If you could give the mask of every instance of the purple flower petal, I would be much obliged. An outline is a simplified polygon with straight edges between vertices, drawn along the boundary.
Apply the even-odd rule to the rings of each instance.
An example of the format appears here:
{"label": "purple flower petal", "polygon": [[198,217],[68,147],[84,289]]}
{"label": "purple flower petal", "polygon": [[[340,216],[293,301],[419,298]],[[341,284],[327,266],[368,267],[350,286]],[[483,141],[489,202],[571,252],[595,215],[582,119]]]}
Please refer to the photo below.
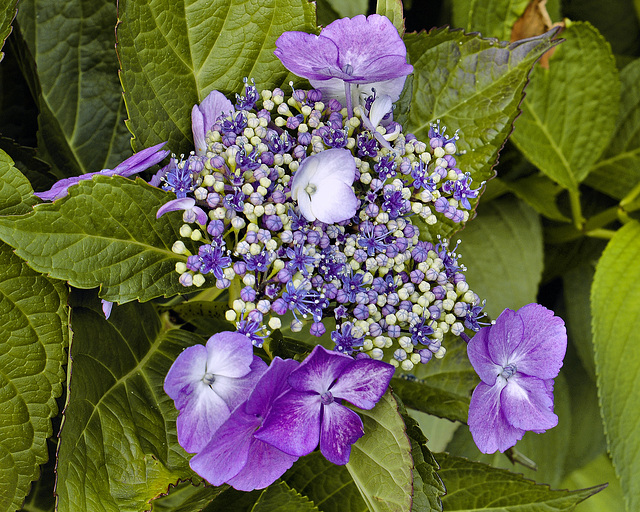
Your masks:
{"label": "purple flower petal", "polygon": [[222,376],[234,378],[239,378],[250,372],[250,365],[254,362],[253,347],[250,339],[243,335],[236,332],[221,332],[210,337],[206,345],[208,355],[207,360],[207,371]]}
{"label": "purple flower petal", "polygon": [[500,408],[500,394],[503,388],[499,385],[489,386],[481,382],[473,392],[469,409],[468,425],[476,445],[481,452],[486,454],[493,453],[498,450],[502,452],[511,447],[524,436],[525,430],[515,427],[508,422]]}
{"label": "purple flower petal", "polygon": [[349,219],[354,216],[358,208],[359,202],[351,186],[336,180],[332,180],[326,179],[317,187],[316,192],[312,197],[311,206],[312,211],[316,218],[322,222],[332,224]]}
{"label": "purple flower petal", "polygon": [[195,205],[195,199],[189,197],[185,197],[172,200],[166,203],[161,207],[157,210],[156,218],[159,218],[166,213],[171,211],[186,210],[192,209]]}
{"label": "purple flower petal", "polygon": [[553,312],[538,304],[530,304],[523,307],[517,312],[524,325],[524,330],[522,339],[518,346],[514,348],[510,359],[517,367],[520,372],[543,379],[551,379],[557,376],[562,365],[566,350],[567,342],[567,336],[564,321],[559,317],[555,316]]}
{"label": "purple flower petal", "polygon": [[360,417],[356,413],[337,403],[333,403],[323,408],[323,412],[322,427],[320,435],[320,451],[326,459],[335,464],[342,465],[346,464],[350,458],[351,445],[364,435],[363,423]]}
{"label": "purple flower petal", "polygon": [[335,42],[325,37],[296,31],[290,31],[282,34],[276,41],[277,49],[273,52],[282,62],[284,66],[296,75],[310,79],[323,80],[334,77],[344,78],[349,76],[341,70],[338,59],[338,48]]}
{"label": "purple flower petal", "polygon": [[221,375],[216,375],[215,382],[210,385],[211,389],[223,399],[228,405],[230,410],[233,410],[236,406],[245,401],[248,395],[254,388],[257,382],[267,369],[266,363],[257,356],[253,356],[252,364],[250,366],[250,371],[240,378],[232,378]]}
{"label": "purple flower petal", "polygon": [[331,388],[331,392],[335,398],[345,399],[357,407],[368,410],[372,409],[386,391],[395,369],[392,365],[383,362],[370,359],[361,359],[356,361],[341,373],[335,385]]}
{"label": "purple flower petal", "polygon": [[275,401],[270,413],[265,419],[262,427],[255,432],[254,436],[258,439],[270,444],[290,455],[301,456],[309,454],[315,449],[319,442],[321,409],[320,396],[316,393],[289,391]]}
{"label": "purple flower petal", "polygon": [[233,105],[221,92],[213,90],[199,105],[194,105],[192,112],[192,130],[195,148],[197,156],[204,156],[207,150],[206,137],[207,132],[210,130],[215,122],[220,116],[234,111]]}
{"label": "purple flower petal", "polygon": [[105,317],[105,319],[109,319],[113,306],[113,302],[107,301],[103,299],[101,300],[103,313]]}
{"label": "purple flower petal", "polygon": [[501,407],[509,422],[515,427],[528,430],[544,431],[557,425],[559,419],[553,412],[553,399],[549,397],[545,382],[535,377],[531,377],[517,373],[509,379],[508,383],[501,393]]}
{"label": "purple flower petal", "polygon": [[488,347],[489,335],[491,326],[481,328],[470,341],[467,346],[467,353],[472,366],[483,382],[490,386],[495,384],[497,375],[501,374],[502,367],[493,362],[490,356]]}
{"label": "purple flower petal", "polygon": [[292,371],[299,367],[300,363],[292,359],[288,359],[284,360],[276,356],[271,363],[268,369],[261,377],[259,381],[253,390],[244,407],[245,413],[253,415],[258,415],[266,417],[272,405],[273,401],[286,391],[292,388],[288,382],[288,378]]}
{"label": "purple flower petal", "polygon": [[505,309],[496,320],[495,324],[490,327],[488,344],[487,345],[490,357],[492,361],[499,365],[504,366],[511,362],[510,357],[513,351],[521,341],[524,331],[524,325],[519,315],[515,312],[509,309]]}
{"label": "purple flower petal", "polygon": [[316,345],[311,353],[289,377],[288,382],[296,391],[307,392],[313,392],[321,394],[329,390],[331,385],[345,369],[354,364],[354,360],[350,357],[338,352],[328,350],[320,345]]}
{"label": "purple flower petal", "polygon": [[202,379],[206,372],[207,348],[203,345],[195,345],[185,349],[178,357],[173,364],[168,372],[164,382],[164,390],[167,395],[174,400],[177,409],[181,409],[185,406],[193,387],[201,383]]}

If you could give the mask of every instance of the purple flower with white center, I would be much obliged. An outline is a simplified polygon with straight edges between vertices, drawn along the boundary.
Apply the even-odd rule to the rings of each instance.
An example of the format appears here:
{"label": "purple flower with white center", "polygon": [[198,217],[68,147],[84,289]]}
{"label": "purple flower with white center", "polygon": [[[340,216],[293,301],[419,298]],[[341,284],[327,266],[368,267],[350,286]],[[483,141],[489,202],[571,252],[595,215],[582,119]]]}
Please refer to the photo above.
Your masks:
{"label": "purple flower with white center", "polygon": [[469,188],[472,181],[469,173],[465,173],[463,177],[459,179],[445,182],[442,187],[442,190],[448,193],[452,193],[453,198],[460,202],[463,208],[470,210],[471,206],[467,198],[475,198],[479,195],[480,188],[473,190]]}
{"label": "purple flower with white center", "polygon": [[487,315],[482,311],[485,305],[485,301],[484,303],[472,306],[467,305],[467,310],[465,314],[465,318],[464,323],[467,328],[477,332],[479,331],[482,325],[491,325],[487,322],[482,322],[479,320]]}
{"label": "purple flower with white center", "polygon": [[359,92],[369,96],[374,88],[381,94],[388,94],[394,102],[399,98],[407,75],[413,72],[413,67],[406,62],[406,48],[397,31],[389,19],[383,16],[374,14],[367,17],[359,15],[351,19],[345,18],[334,21],[322,30],[319,36],[300,32],[286,32],[277,39],[275,54],[282,62],[284,66],[295,74],[308,79],[314,88],[322,91],[324,99],[334,98],[346,105],[351,117],[353,96],[358,97]]}
{"label": "purple flower with white center", "polygon": [[244,335],[232,332],[221,332],[209,338],[206,345],[195,345],[184,350],[172,365],[165,379],[164,390],[174,401],[179,413],[177,424],[178,442],[186,451],[191,453],[200,451],[209,441],[217,429],[229,417],[232,410],[243,401],[268,366],[258,357],[253,355],[253,347],[250,340]]}
{"label": "purple flower with white center", "polygon": [[281,476],[297,460],[297,456],[287,454],[270,444],[258,439],[252,434],[260,428],[272,409],[273,403],[278,396],[291,388],[287,381],[288,376],[300,365],[297,361],[291,359],[283,360],[277,356],[257,383],[246,402],[235,409],[231,415],[218,430],[215,437],[197,454],[190,461],[191,468],[211,484],[217,486],[227,483],[238,490],[247,491],[265,488]]}
{"label": "purple flower with white center", "polygon": [[517,311],[507,309],[502,312],[493,325],[481,329],[468,343],[467,351],[470,361],[482,381],[474,391],[470,402],[468,424],[475,443],[482,453],[503,452],[514,445],[529,430],[539,434],[557,425],[558,419],[553,410],[553,380],[558,374],[563,362],[567,344],[566,330],[562,319],[555,316],[553,312],[538,304],[530,304]]}
{"label": "purple flower with white center", "polygon": [[261,349],[267,334],[264,327],[261,322],[248,318],[244,318],[236,323],[236,328],[238,333],[242,334],[251,340],[252,344]]}
{"label": "purple flower with white center", "polygon": [[329,224],[340,222],[349,219],[355,215],[359,202],[352,187],[356,172],[356,163],[350,151],[345,149],[330,149],[317,154],[311,155],[304,160],[295,174],[291,183],[291,198],[296,200],[302,214],[310,222],[317,220]]}
{"label": "purple flower with white center", "polygon": [[404,214],[408,213],[410,210],[409,202],[404,199],[401,191],[393,190],[393,186],[389,189],[385,189],[384,194],[384,202],[382,203],[382,207],[389,215],[390,219],[395,219]]}
{"label": "purple flower with white center", "polygon": [[292,389],[284,393],[274,402],[270,413],[254,436],[293,456],[302,456],[312,452],[320,442],[320,452],[332,463],[343,465],[348,462],[352,445],[364,434],[362,420],[356,413],[341,404],[340,400],[346,400],[357,407],[367,410],[372,409],[385,392],[394,372],[394,367],[386,363],[370,359],[354,359],[338,352],[327,350],[318,344],[309,356],[287,377]]}
{"label": "purple flower with white center", "polygon": [[207,151],[206,134],[213,126],[220,116],[227,114],[231,114],[234,110],[232,103],[221,93],[214,90],[198,105],[194,105],[192,112],[192,130],[195,148],[197,156],[205,156]]}
{"label": "purple flower with white center", "polygon": [[250,271],[256,270],[259,272],[263,272],[267,271],[271,262],[271,257],[269,253],[265,251],[263,251],[255,255],[248,255],[244,256],[245,261],[247,265],[246,269]]}
{"label": "purple flower with white center", "polygon": [[286,255],[289,260],[286,265],[288,269],[294,273],[299,270],[305,276],[309,274],[309,267],[312,267],[314,262],[314,258],[306,254],[305,246],[301,245],[296,245],[295,247],[286,249]]}
{"label": "purple flower with white center", "polygon": [[66,196],[69,187],[82,181],[91,179],[95,175],[111,176],[116,175],[128,177],[141,172],[160,162],[169,154],[168,150],[159,151],[167,142],[152,146],[141,151],[128,158],[113,169],[106,169],[96,172],[88,173],[78,176],[62,179],[56,182],[49,190],[42,192],[36,192],[35,195],[45,201],[53,201],[59,198]]}
{"label": "purple flower with white center", "polygon": [[282,299],[290,311],[292,311],[295,318],[297,311],[305,317],[310,314],[316,322],[321,321],[323,309],[328,306],[328,300],[321,298],[319,293],[310,289],[310,283],[305,280],[296,287],[291,280],[286,283],[286,289],[282,295]]}
{"label": "purple flower with white center", "polygon": [[231,258],[223,252],[225,247],[212,244],[200,245],[197,256],[189,256],[187,263],[187,268],[194,271],[198,271],[203,274],[212,273],[218,279],[223,279],[224,275],[223,270],[231,266]]}
{"label": "purple flower with white center", "polygon": [[243,79],[245,86],[245,96],[242,96],[236,93],[236,108],[239,110],[250,110],[254,108],[258,99],[259,99],[259,95],[253,79],[251,85],[248,84],[248,78]]}
{"label": "purple flower with white center", "polygon": [[428,337],[434,333],[434,329],[430,326],[431,320],[421,317],[419,321],[410,328],[411,338],[413,345],[421,344],[422,345],[429,345],[433,341]]}
{"label": "purple flower with white center", "polygon": [[335,350],[349,355],[353,354],[354,348],[362,346],[364,339],[363,337],[354,337],[352,334],[353,325],[349,322],[342,323],[341,330],[336,330],[331,333],[331,338],[335,345]]}
{"label": "purple flower with white center", "polygon": [[355,302],[357,294],[365,290],[365,287],[363,283],[364,275],[362,272],[354,274],[349,267],[349,272],[339,277],[342,282],[342,290],[346,293],[348,302]]}

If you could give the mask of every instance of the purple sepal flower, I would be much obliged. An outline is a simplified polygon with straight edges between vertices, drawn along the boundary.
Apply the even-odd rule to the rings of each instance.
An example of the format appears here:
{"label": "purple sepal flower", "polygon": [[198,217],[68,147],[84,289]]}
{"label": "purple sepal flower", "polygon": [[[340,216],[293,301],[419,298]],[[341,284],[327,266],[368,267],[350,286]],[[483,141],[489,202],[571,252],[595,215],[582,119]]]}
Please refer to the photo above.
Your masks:
{"label": "purple sepal flower", "polygon": [[155,217],[159,218],[167,212],[180,210],[191,211],[195,213],[198,224],[203,226],[207,224],[208,218],[207,214],[199,207],[195,205],[195,199],[186,197],[169,201],[159,208]]}
{"label": "purple sepal flower", "polygon": [[105,319],[109,319],[110,316],[112,311],[113,305],[115,303],[102,299],[101,301],[103,313],[105,317]]}
{"label": "purple sepal flower", "polygon": [[221,92],[213,90],[199,105],[194,105],[192,112],[192,129],[195,149],[198,156],[204,156],[207,150],[206,137],[206,133],[210,130],[217,119],[223,114],[231,113],[235,110],[232,104]]}
{"label": "purple sepal flower", "polygon": [[253,347],[250,340],[244,335],[233,332],[221,332],[209,338],[206,345],[195,345],[184,350],[172,365],[165,379],[164,390],[174,401],[179,413],[177,424],[178,442],[186,451],[191,453],[200,451],[209,441],[217,430],[228,418],[235,407],[245,400],[257,381],[268,367],[259,357],[253,355]]}
{"label": "purple sepal flower", "polygon": [[530,304],[515,312],[509,309],[504,310],[493,325],[483,328],[469,341],[467,349],[470,361],[482,381],[473,392],[469,409],[468,424],[475,443],[482,453],[503,452],[521,439],[527,429],[539,433],[557,425],[558,419],[553,410],[553,379],[557,376],[562,365],[567,343],[566,331],[563,320],[541,305]]}
{"label": "purple sepal flower", "polygon": [[168,150],[159,151],[167,142],[163,142],[134,154],[113,169],[106,169],[96,172],[88,173],[78,176],[62,179],[57,182],[47,191],[34,193],[36,196],[45,201],[52,201],[67,195],[67,188],[84,180],[88,180],[97,175],[103,175],[108,176],[119,175],[124,177],[128,177],[141,172],[160,162],[169,154]]}
{"label": "purple sepal flower", "polygon": [[265,488],[277,479],[289,469],[298,457],[285,453],[277,448],[254,437],[254,433],[268,416],[275,399],[290,388],[287,379],[291,372],[299,366],[298,362],[292,359],[284,360],[276,357],[257,383],[246,402],[235,409],[231,415],[217,431],[215,437],[196,455],[190,461],[191,468],[213,485],[218,486],[227,483],[239,490],[246,491]]}
{"label": "purple sepal flower", "polygon": [[364,434],[362,421],[357,414],[340,403],[343,399],[362,409],[372,409],[386,390],[395,368],[387,363],[370,359],[354,359],[341,353],[329,351],[318,344],[312,352],[289,377],[288,381],[292,388],[275,401],[270,414],[265,420],[261,428],[256,431],[255,437],[270,444],[291,455],[302,456],[312,452],[320,442],[320,452],[332,463],[343,465],[349,461],[351,445]]}
{"label": "purple sepal flower", "polygon": [[373,14],[367,17],[360,15],[353,18],[338,19],[324,28],[318,36],[301,32],[285,32],[277,40],[275,54],[282,62],[284,66],[295,74],[308,79],[314,88],[322,91],[324,99],[335,98],[344,103],[345,93],[344,82],[352,84],[376,84],[372,87],[381,94],[388,94],[394,102],[398,99],[403,87],[406,75],[413,73],[413,67],[406,62],[406,48],[396,29],[387,17]]}

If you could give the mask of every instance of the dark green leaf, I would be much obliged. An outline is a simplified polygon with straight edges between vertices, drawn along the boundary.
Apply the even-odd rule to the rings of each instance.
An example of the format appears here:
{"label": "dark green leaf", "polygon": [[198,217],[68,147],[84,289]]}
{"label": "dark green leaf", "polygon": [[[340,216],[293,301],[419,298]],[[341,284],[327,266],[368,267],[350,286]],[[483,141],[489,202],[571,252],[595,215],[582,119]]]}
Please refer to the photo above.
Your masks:
{"label": "dark green leaf", "polygon": [[342,0],[326,0],[333,8],[340,18],[347,17],[351,18],[364,13],[366,16],[368,5],[368,0],[350,0],[349,2],[345,2]]}
{"label": "dark green leaf", "polygon": [[549,177],[567,189],[576,190],[578,185],[588,174],[593,162],[603,151],[612,136],[619,107],[619,80],[614,58],[607,42],[590,23],[578,22],[569,25],[562,35],[566,40],[553,54],[549,61],[549,70],[537,66],[531,78],[523,105],[523,114],[519,117],[512,139],[528,159]]}
{"label": "dark green leaf", "polygon": [[119,511],[138,511],[148,509],[150,500],[168,491],[169,484],[195,476],[188,466],[188,456],[178,444],[175,426],[177,415],[173,401],[163,392],[163,381],[171,365],[184,348],[206,341],[195,334],[174,329],[162,333],[160,320],[151,304],[130,304],[114,307],[109,320],[105,319],[98,300],[89,292],[78,291],[72,298],[72,325],[74,336],[71,351],[71,376],[58,453],[57,482],[58,507],[62,510]]}
{"label": "dark green leaf", "polygon": [[58,408],[55,399],[61,395],[65,374],[62,366],[67,360],[65,350],[68,344],[68,332],[67,288],[63,283],[49,279],[31,270],[7,245],[0,243],[0,264],[3,270],[0,282],[0,311],[3,327],[0,331],[0,401],[2,405],[0,416],[0,511],[12,511],[20,508],[31,486],[31,481],[37,479],[40,471],[39,465],[47,461],[47,439],[53,432],[51,418],[57,414]]}
{"label": "dark green leaf", "polygon": [[[2,49],[7,38],[10,34],[12,30],[12,26],[11,25],[15,17],[17,10],[17,6],[18,0],[11,0],[9,1],[5,1],[3,6],[0,9],[0,50]],[[3,61],[4,53],[0,52],[0,61]]]}
{"label": "dark green leaf", "polygon": [[288,472],[283,476],[283,480],[303,495],[308,496],[322,512],[368,512],[368,509],[346,467],[333,464],[326,460],[318,450],[298,460]]}
{"label": "dark green leaf", "polygon": [[195,327],[198,333],[208,337],[216,333],[224,331],[235,330],[235,327],[225,319],[225,313],[229,308],[225,302],[207,301],[201,301],[195,300],[172,306],[161,307],[159,311],[168,311],[173,312],[178,317],[174,319],[174,323],[189,323]]}
{"label": "dark green leaf", "polygon": [[[58,179],[50,172],[51,166],[37,157],[35,148],[21,146],[14,141],[4,137],[0,137],[0,149],[8,154],[13,161],[15,166],[29,181],[32,188],[37,191],[48,190]],[[34,196],[32,201],[37,202]]]}
{"label": "dark green leaf", "polygon": [[279,480],[263,491],[252,509],[252,512],[312,512],[314,511],[319,512],[319,509],[305,496],[300,495],[296,490],[292,489],[284,482]]}
{"label": "dark green leaf", "polygon": [[211,90],[218,90],[228,95],[242,92],[242,78],[249,77],[254,78],[259,89],[267,89],[282,85],[288,80],[288,72],[274,55],[275,41],[284,31],[293,30],[312,32],[316,31],[314,6],[306,0],[270,0],[266,2],[229,2],[225,0],[212,0],[204,3],[158,0],[120,0],[117,44],[122,70],[120,75],[129,117],[128,126],[134,137],[134,145],[136,149],[168,140],[170,148],[177,153],[188,152],[193,148],[190,115],[193,105],[203,100]]}
{"label": "dark green leaf", "polygon": [[55,471],[56,455],[57,437],[56,426],[59,426],[59,418],[55,418],[54,423],[54,436],[49,438],[47,442],[48,447],[49,461],[40,467],[40,474],[38,480],[32,483],[31,490],[25,500],[22,508],[19,512],[55,512],[55,498],[54,493]]}
{"label": "dark green leaf", "polygon": [[514,23],[524,12],[530,0],[465,0],[452,2],[453,10],[453,26],[463,28],[468,32],[479,32],[485,37],[494,37],[504,41],[509,41]]}
{"label": "dark green leaf", "polygon": [[587,184],[617,199],[625,197],[631,188],[640,181],[640,91],[638,87],[640,80],[640,59],[637,59],[622,70],[620,74],[621,88],[620,110],[616,125],[614,136],[606,147],[601,159],[595,164],[586,180]]}
{"label": "dark green leaf", "polygon": [[155,213],[160,206],[168,201],[171,194],[155,188],[138,179],[134,182],[120,177],[97,176],[70,188],[69,195],[51,204],[41,204],[35,207],[33,213],[25,216],[0,219],[0,237],[15,248],[18,255],[27,260],[32,268],[68,282],[79,288],[90,288],[101,286],[101,297],[109,301],[126,302],[137,299],[145,301],[154,297],[174,295],[184,290],[175,271],[175,262],[186,261],[186,256],[173,253],[170,246],[180,238],[181,215],[170,213],[156,220]]}
{"label": "dark green leaf", "polygon": [[596,268],[591,294],[592,326],[598,388],[605,429],[614,466],[620,478],[628,511],[640,509],[640,483],[637,478],[640,470],[640,396],[634,392],[640,372],[640,333],[637,326],[640,321],[640,288],[636,285],[640,275],[640,223],[631,221],[619,230],[609,242]]}
{"label": "dark green leaf", "polygon": [[69,176],[114,167],[132,153],[124,124],[125,110],[117,75],[117,58],[114,51],[116,12],[114,0],[21,0],[18,16],[20,27],[36,67],[39,84],[36,92],[40,109],[39,128],[39,149],[51,164],[56,166],[61,175]]}
{"label": "dark green leaf", "polygon": [[171,487],[168,494],[152,500],[152,508],[153,512],[192,512],[195,510],[200,510],[215,499],[229,487],[225,485],[218,487],[213,487],[202,484],[198,486],[193,485],[190,480]]}
{"label": "dark green leaf", "polygon": [[432,359],[428,364],[417,367],[415,372],[417,376],[417,380],[406,380],[397,377],[392,380],[392,387],[395,393],[399,395],[406,406],[439,417],[466,422],[471,394],[479,380],[467,357],[466,343],[459,338],[450,337],[443,345],[448,349],[445,357],[441,359]]}
{"label": "dark green leaf", "polygon": [[451,137],[456,130],[460,130],[459,150],[467,153],[456,156],[459,168],[465,172],[469,171],[476,182],[488,179],[493,175],[491,169],[495,165],[498,153],[512,129],[513,122],[518,113],[528,75],[534,63],[543,53],[557,44],[552,38],[555,32],[509,45],[444,28],[404,36],[409,56],[414,67],[413,104],[407,128],[422,140],[426,140],[430,124],[440,119]]}
{"label": "dark green leaf", "polygon": [[508,195],[479,206],[478,217],[471,222],[458,235],[462,241],[459,250],[462,255],[461,261],[467,267],[466,276],[471,289],[483,299],[487,300],[485,311],[494,319],[506,308],[517,309],[524,305],[535,301],[543,269],[543,254],[542,231],[539,217],[535,211],[521,201]]}
{"label": "dark green leaf", "polygon": [[33,205],[38,202],[33,193],[30,183],[19,170],[14,167],[14,162],[4,151],[0,150],[0,215],[18,215],[27,213],[31,211]]}
{"label": "dark green leaf", "polygon": [[411,447],[405,431],[405,426],[398,409],[398,403],[388,390],[371,411],[357,410],[363,417],[365,435],[352,446],[350,458],[346,467],[371,512],[384,511],[407,511],[412,504],[413,479],[413,461],[411,455]]}
{"label": "dark green leaf", "polygon": [[575,491],[559,490],[551,490],[547,485],[541,485],[510,472],[445,454],[436,454],[435,457],[441,468],[439,473],[449,491],[448,495],[443,498],[443,506],[445,511],[463,511],[468,512],[484,510],[511,512],[523,512],[572,510],[576,504],[605,488],[600,486]]}
{"label": "dark green leaf", "polygon": [[550,219],[562,222],[570,222],[570,219],[559,210],[557,203],[557,196],[562,192],[563,188],[542,174],[538,174],[514,181],[508,183],[508,188],[540,214]]}

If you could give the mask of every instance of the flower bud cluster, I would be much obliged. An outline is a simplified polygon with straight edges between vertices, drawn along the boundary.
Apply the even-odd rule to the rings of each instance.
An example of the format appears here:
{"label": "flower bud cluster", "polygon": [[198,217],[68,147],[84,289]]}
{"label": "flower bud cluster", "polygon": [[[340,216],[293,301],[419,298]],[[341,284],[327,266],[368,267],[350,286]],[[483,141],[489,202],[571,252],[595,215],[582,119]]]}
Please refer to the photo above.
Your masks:
{"label": "flower bud cluster", "polygon": [[[217,288],[235,290],[225,317],[260,347],[271,329],[281,328],[281,316],[292,311],[291,331],[301,331],[306,325],[312,335],[321,337],[335,320],[331,337],[339,352],[388,361],[406,370],[446,353],[441,341],[447,331],[459,336],[465,327],[477,331],[482,309],[479,297],[469,288],[456,253],[444,239],[433,243],[422,240],[420,226],[437,224],[443,216],[457,223],[469,219],[470,200],[477,197],[479,189],[470,189],[471,177],[456,167],[456,135],[448,139],[437,122],[431,127],[427,143],[403,133],[400,124],[373,115],[375,97],[356,107],[352,118],[336,99],[323,100],[321,92],[296,90],[288,97],[281,89],[258,91],[246,83],[245,96],[238,97],[234,111],[221,114],[206,135],[207,154],[172,162],[160,173],[166,189],[196,202],[182,203],[184,225],[179,234],[200,244],[197,254],[190,254],[181,240],[174,244],[173,251],[189,256],[187,262],[175,265],[183,286],[201,286],[212,273]],[[291,182],[303,160],[321,152],[335,148],[350,150],[357,168],[352,188],[359,204],[354,217],[332,224],[307,220],[291,195]]]}

